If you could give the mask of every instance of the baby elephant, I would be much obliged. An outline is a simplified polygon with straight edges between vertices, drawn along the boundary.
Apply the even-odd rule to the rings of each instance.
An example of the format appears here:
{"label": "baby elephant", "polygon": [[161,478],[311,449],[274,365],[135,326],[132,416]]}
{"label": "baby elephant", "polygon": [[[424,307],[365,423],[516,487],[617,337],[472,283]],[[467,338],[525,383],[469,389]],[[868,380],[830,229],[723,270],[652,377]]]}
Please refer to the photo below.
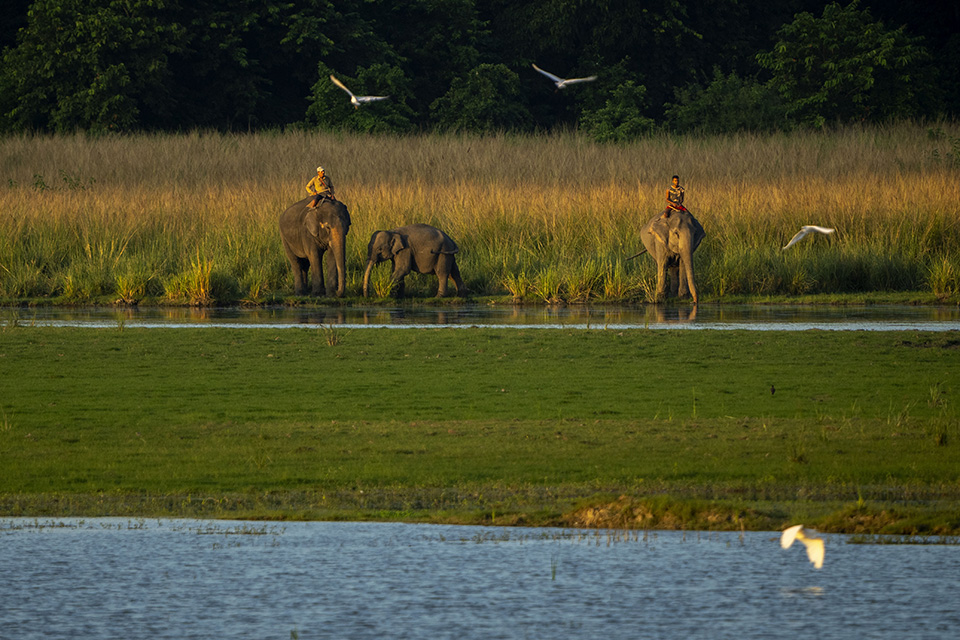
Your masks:
{"label": "baby elephant", "polygon": [[455,242],[441,230],[426,224],[413,224],[388,231],[380,230],[373,232],[368,247],[368,259],[363,281],[363,295],[367,297],[370,274],[373,266],[387,260],[391,261],[393,265],[392,281],[397,296],[402,298],[404,291],[404,277],[412,271],[423,274],[435,274],[439,281],[437,296],[442,298],[446,293],[448,276],[453,278],[459,296],[464,296],[467,292],[458,268],[455,255],[459,250]]}

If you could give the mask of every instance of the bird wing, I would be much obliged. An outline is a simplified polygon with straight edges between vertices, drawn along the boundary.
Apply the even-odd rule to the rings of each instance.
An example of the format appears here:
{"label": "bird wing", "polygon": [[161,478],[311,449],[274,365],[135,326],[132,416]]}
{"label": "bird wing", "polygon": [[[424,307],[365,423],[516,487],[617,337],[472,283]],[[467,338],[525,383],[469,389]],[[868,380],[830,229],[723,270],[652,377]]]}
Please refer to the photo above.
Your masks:
{"label": "bird wing", "polygon": [[565,84],[570,84],[584,82],[590,82],[596,80],[597,76],[588,76],[590,77],[576,78],[564,80]]}
{"label": "bird wing", "polygon": [[538,65],[532,64],[532,66],[535,70],[554,81],[558,83],[563,81],[563,79],[536,66]]}
{"label": "bird wing", "polygon": [[819,226],[813,225],[808,225],[803,228],[809,231],[815,231],[824,234],[830,234],[835,232],[835,229],[831,228],[827,228]]}
{"label": "bird wing", "polygon": [[782,249],[784,250],[792,246],[807,235],[810,231],[806,227],[802,227],[800,231],[796,234],[793,237]]}
{"label": "bird wing", "polygon": [[822,568],[825,552],[824,542],[821,538],[809,537],[802,537],[800,538],[806,547],[807,556],[816,569]]}
{"label": "bird wing", "polygon": [[790,547],[802,529],[803,525],[801,524],[789,527],[782,532],[780,543],[782,548],[786,549]]}
{"label": "bird wing", "polygon": [[353,93],[341,82],[337,78],[331,74],[329,77],[333,83],[339,87],[347,93],[352,97],[355,97]]}
{"label": "bird wing", "polygon": [[389,98],[389,96],[356,96],[357,100],[362,103],[373,102],[378,101],[385,100]]}

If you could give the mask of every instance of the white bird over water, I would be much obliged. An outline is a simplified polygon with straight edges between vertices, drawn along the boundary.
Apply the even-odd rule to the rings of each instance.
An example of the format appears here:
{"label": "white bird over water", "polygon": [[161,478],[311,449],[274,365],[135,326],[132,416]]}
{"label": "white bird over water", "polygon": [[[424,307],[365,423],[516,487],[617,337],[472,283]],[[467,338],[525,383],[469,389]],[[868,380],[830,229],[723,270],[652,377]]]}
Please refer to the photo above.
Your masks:
{"label": "white bird over water", "polygon": [[588,82],[596,80],[597,76],[593,76],[578,78],[563,79],[538,67],[535,63],[531,66],[538,72],[550,79],[555,83],[558,90],[566,88],[568,85],[583,82]]}
{"label": "white bird over water", "polygon": [[816,232],[827,235],[834,233],[836,229],[822,227],[814,225],[806,225],[801,227],[800,231],[782,248],[784,250],[792,246],[812,232]]}
{"label": "white bird over water", "polygon": [[357,110],[361,104],[389,99],[389,96],[357,96],[350,91],[347,87],[331,74],[330,78],[333,83],[349,94],[351,103]]}
{"label": "white bird over water", "polygon": [[799,540],[805,545],[808,558],[817,570],[822,567],[824,559],[824,541],[820,538],[809,534],[809,530],[805,530],[802,524],[789,527],[782,532],[780,543],[783,549],[787,549],[793,544],[794,540]]}

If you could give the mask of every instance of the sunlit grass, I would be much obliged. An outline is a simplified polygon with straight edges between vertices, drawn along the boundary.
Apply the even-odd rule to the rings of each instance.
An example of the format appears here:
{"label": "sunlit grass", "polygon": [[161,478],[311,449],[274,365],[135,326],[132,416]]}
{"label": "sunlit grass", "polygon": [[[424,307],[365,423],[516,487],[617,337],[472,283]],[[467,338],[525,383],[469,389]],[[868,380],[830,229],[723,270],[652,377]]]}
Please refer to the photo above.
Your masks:
{"label": "sunlit grass", "polygon": [[[290,293],[293,281],[279,243],[277,220],[281,211],[304,194],[303,187],[318,160],[329,166],[339,195],[350,209],[353,223],[348,240],[348,295],[359,295],[367,241],[373,231],[422,221],[445,229],[462,248],[458,260],[469,288],[480,295],[508,295],[518,300],[579,302],[647,299],[643,283],[654,268],[648,256],[623,261],[642,247],[638,228],[661,206],[668,177],[679,172],[687,189],[687,203],[708,232],[695,260],[702,297],[871,291],[927,291],[947,300],[959,297],[960,227],[956,221],[960,167],[944,159],[942,131],[960,136],[957,124],[847,128],[836,132],[708,137],[654,137],[623,146],[600,145],[576,135],[375,137],[326,133],[139,135],[100,138],[19,136],[0,141],[0,299],[62,297],[74,302],[102,298],[129,302],[146,296],[169,302],[203,304],[206,299],[255,303]],[[802,224],[814,223],[839,229],[835,236],[808,239],[784,253],[780,249]],[[183,282],[197,277],[197,252],[210,265],[211,291],[187,292]]]}

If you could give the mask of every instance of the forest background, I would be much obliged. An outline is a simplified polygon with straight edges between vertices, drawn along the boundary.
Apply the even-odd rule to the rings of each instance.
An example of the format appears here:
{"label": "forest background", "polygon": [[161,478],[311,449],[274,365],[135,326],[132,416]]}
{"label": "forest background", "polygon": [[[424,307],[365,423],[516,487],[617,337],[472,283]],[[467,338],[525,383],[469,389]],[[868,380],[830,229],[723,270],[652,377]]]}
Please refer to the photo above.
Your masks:
{"label": "forest background", "polygon": [[[576,128],[600,141],[627,141],[654,131],[687,132],[764,131],[905,119],[954,118],[960,111],[960,5],[951,1],[864,0],[844,5],[805,0],[718,0],[707,3],[678,0],[509,1],[503,0],[297,0],[289,2],[262,0],[7,0],[0,18],[0,132],[252,131],[300,126],[312,129],[408,133],[440,130],[529,132]],[[333,73],[357,94],[390,95],[390,100],[355,111],[328,78]],[[598,75],[597,81],[559,92],[530,66],[532,62],[563,77]]]}

